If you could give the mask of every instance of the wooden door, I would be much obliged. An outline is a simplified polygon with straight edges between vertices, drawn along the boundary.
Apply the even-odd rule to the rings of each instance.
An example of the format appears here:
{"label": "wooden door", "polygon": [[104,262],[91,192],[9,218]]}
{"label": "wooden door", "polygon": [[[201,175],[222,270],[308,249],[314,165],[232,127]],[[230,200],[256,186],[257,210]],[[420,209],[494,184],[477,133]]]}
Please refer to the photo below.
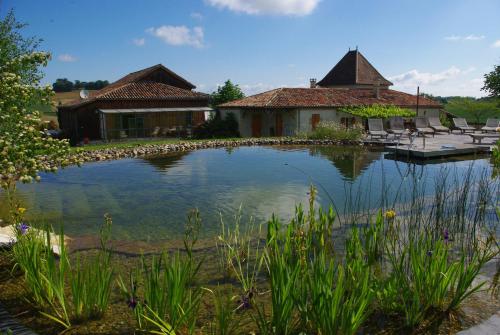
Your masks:
{"label": "wooden door", "polygon": [[320,114],[312,114],[311,121],[312,130],[315,130],[317,126],[320,121]]}
{"label": "wooden door", "polygon": [[252,137],[261,137],[262,122],[262,118],[260,114],[256,113],[252,114]]}
{"label": "wooden door", "polygon": [[277,113],[276,116],[276,122],[275,126],[276,132],[276,136],[280,137],[283,136],[283,119],[281,113]]}

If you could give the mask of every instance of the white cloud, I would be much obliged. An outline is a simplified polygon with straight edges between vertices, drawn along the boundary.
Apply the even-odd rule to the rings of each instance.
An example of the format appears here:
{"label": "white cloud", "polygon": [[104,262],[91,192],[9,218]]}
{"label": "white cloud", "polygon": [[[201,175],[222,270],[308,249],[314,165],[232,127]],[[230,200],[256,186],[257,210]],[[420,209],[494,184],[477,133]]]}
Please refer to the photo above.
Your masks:
{"label": "white cloud", "polygon": [[77,58],[69,54],[62,54],[58,56],[58,60],[62,62],[73,62],[77,61]]}
{"label": "white cloud", "polygon": [[272,15],[279,15],[302,16],[311,14],[317,6],[321,0],[204,0],[210,5],[220,8],[226,8],[232,11],[255,15],[271,14]]}
{"label": "white cloud", "polygon": [[496,48],[500,48],[500,40],[496,40],[491,46],[491,47]]}
{"label": "white cloud", "polygon": [[472,34],[470,35],[469,35],[463,38],[466,40],[482,40],[486,37],[483,35],[478,35],[480,36]]}
{"label": "white cloud", "polygon": [[155,28],[149,28],[147,32],[160,39],[166,43],[170,45],[179,46],[185,45],[192,46],[198,48],[203,47],[204,43],[204,32],[202,27],[197,27],[189,28],[183,25],[181,26],[176,26],[165,25]]}
{"label": "white cloud", "polygon": [[131,41],[137,46],[144,46],[145,44],[145,38],[135,38]]}
{"label": "white cloud", "polygon": [[203,19],[203,15],[202,14],[197,12],[194,12],[190,14],[191,18],[199,20],[202,20]]}
{"label": "white cloud", "polygon": [[452,66],[446,70],[434,73],[428,72],[421,72],[415,69],[409,71],[401,74],[387,78],[394,83],[394,89],[403,91],[414,94],[418,85],[422,91],[436,95],[449,96],[473,96],[477,97],[486,95],[481,90],[483,83],[483,79],[479,78],[471,78],[471,75],[476,71],[476,67],[471,67],[465,70]]}
{"label": "white cloud", "polygon": [[484,35],[480,35],[470,34],[466,36],[454,35],[447,36],[443,39],[450,41],[461,41],[459,40],[468,41],[474,41],[486,39]]}
{"label": "white cloud", "polygon": [[394,76],[389,78],[395,85],[399,85],[408,87],[415,87],[421,85],[432,85],[443,81],[458,75],[463,71],[453,66],[448,69],[441,72],[436,73],[420,72],[418,70],[414,69],[402,74]]}

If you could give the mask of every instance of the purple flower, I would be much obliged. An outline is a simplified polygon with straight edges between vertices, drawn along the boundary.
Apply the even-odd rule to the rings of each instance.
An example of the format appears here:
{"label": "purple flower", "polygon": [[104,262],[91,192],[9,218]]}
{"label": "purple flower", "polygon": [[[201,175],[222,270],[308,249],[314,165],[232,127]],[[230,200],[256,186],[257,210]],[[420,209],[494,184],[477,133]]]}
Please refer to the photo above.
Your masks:
{"label": "purple flower", "polygon": [[242,295],[240,300],[238,302],[239,306],[238,304],[237,310],[242,310],[251,308],[252,304],[251,303],[254,293],[254,288],[251,288],[249,291]]}
{"label": "purple flower", "polygon": [[23,222],[18,225],[18,229],[21,234],[24,235],[27,233],[29,228],[30,228],[29,225]]}
{"label": "purple flower", "polygon": [[449,234],[448,229],[444,229],[443,234],[443,238],[445,243],[448,243],[449,241]]}
{"label": "purple flower", "polygon": [[133,297],[131,297],[127,302],[128,307],[132,309],[135,309],[137,305],[138,301]]}
{"label": "purple flower", "polygon": [[431,257],[432,256],[432,252],[430,249],[427,253],[427,256]]}

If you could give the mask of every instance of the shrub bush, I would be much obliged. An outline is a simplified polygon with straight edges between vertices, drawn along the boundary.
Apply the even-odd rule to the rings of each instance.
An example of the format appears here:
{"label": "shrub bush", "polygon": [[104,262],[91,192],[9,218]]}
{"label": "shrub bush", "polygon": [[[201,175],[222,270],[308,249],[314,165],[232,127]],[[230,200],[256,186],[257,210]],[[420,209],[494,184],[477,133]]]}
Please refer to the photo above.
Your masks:
{"label": "shrub bush", "polygon": [[299,137],[304,137],[310,139],[318,139],[345,141],[357,141],[361,139],[364,133],[364,128],[360,125],[356,124],[348,128],[335,121],[321,121],[314,130],[305,134],[299,134]]}
{"label": "shrub bush", "polygon": [[194,129],[193,133],[193,137],[198,139],[215,138],[219,138],[240,137],[238,123],[234,114],[232,113],[228,113],[223,120],[218,112],[215,117],[213,117],[206,121],[202,124]]}

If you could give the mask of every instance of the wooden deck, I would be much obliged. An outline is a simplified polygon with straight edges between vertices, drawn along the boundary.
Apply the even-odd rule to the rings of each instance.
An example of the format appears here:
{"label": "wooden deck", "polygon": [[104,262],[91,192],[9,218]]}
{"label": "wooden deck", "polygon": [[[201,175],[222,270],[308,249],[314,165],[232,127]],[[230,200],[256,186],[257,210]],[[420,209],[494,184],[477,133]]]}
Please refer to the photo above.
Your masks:
{"label": "wooden deck", "polygon": [[468,155],[481,154],[490,152],[497,139],[487,139],[481,144],[477,144],[473,143],[472,138],[468,135],[456,134],[443,134],[439,133],[434,137],[430,136],[422,137],[417,137],[411,147],[408,137],[404,137],[399,141],[396,139],[392,139],[391,143],[387,143],[388,140],[380,141],[386,148],[386,150],[398,156],[420,159],[429,159],[443,157],[462,155]]}
{"label": "wooden deck", "polygon": [[31,330],[20,323],[15,319],[0,305],[0,334],[8,334],[8,331],[11,331],[12,334],[18,335],[38,335]]}

